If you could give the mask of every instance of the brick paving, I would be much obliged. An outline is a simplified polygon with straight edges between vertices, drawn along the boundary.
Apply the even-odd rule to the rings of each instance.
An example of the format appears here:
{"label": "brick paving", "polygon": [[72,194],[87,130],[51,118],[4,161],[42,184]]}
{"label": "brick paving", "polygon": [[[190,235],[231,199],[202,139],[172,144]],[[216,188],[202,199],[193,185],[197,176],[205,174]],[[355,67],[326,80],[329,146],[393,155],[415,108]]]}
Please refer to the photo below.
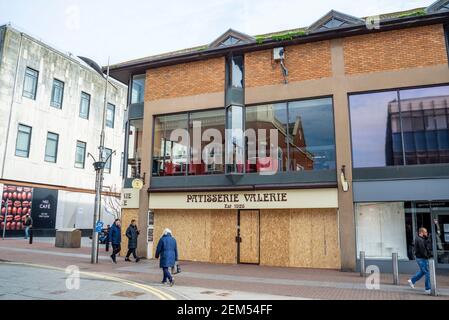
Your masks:
{"label": "brick paving", "polygon": [[[449,272],[438,272],[438,285],[441,295],[437,297],[426,296],[423,292],[423,281],[417,285],[417,289],[413,290],[407,286],[407,280],[410,275],[400,274],[400,286],[392,286],[392,274],[381,274],[380,290],[369,290],[364,286],[365,280],[356,273],[333,270],[327,270],[271,267],[248,265],[221,265],[193,262],[181,262],[182,273],[176,276],[176,283],[181,287],[194,287],[207,288],[212,290],[226,290],[303,298],[340,300],[344,299],[359,300],[409,300],[422,299],[449,300]],[[161,273],[156,260],[143,260],[139,264],[126,262],[121,257],[117,265],[111,264],[108,253],[104,251],[104,245],[100,251],[100,262],[97,266],[90,264],[90,248],[71,249],[55,248],[52,243],[36,240],[31,246],[23,239],[8,240],[0,241],[0,260],[49,265],[63,268],[69,265],[78,265],[81,270],[98,272],[153,285],[159,285],[161,278]],[[177,293],[176,285],[172,290]]]}

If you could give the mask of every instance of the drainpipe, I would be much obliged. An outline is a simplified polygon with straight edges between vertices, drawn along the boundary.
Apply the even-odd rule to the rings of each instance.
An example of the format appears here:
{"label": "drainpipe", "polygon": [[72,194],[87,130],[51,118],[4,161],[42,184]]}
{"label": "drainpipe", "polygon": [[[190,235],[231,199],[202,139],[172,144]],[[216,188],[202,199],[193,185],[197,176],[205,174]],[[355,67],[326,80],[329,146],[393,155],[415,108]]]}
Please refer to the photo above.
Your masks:
{"label": "drainpipe", "polygon": [[[18,71],[20,64],[21,61],[22,45],[24,34],[20,32],[20,41],[19,52],[18,54],[16,67],[14,79],[14,83],[10,107],[7,127],[6,138],[5,146],[3,155],[1,173],[0,178],[4,179],[4,172],[6,161],[6,156],[7,152],[10,133],[11,122],[13,110],[14,101],[17,87]],[[5,34],[5,38],[3,39],[6,39],[6,34],[8,31],[8,27],[6,27]],[[5,51],[2,53],[5,54]]]}

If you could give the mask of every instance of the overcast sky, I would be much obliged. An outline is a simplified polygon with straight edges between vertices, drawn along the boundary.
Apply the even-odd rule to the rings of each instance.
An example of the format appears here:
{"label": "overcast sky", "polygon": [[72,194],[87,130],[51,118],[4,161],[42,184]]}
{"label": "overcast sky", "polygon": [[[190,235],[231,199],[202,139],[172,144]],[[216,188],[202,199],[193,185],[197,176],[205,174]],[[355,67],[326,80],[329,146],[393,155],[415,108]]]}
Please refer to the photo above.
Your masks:
{"label": "overcast sky", "polygon": [[307,0],[169,0],[161,1],[143,0],[0,0],[0,25],[10,22],[24,31],[65,52],[87,56],[102,64],[107,64],[107,57],[111,56],[111,63],[115,63],[156,54],[209,43],[230,28],[252,35],[260,34],[306,26],[317,20],[332,8],[359,17],[410,9],[429,5],[436,0]]}

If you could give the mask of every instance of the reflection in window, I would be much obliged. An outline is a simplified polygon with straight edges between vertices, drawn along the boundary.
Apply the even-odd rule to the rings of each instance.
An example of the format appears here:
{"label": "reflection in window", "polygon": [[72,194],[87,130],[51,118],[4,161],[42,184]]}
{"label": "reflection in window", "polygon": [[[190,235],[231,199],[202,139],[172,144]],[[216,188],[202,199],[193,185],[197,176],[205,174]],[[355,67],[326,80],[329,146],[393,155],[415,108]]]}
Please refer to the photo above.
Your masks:
{"label": "reflection in window", "polygon": [[[224,174],[224,159],[225,115],[225,109],[218,109],[220,110],[215,110],[196,112],[190,114],[190,123],[189,128],[191,152],[190,151],[189,174],[190,175]],[[201,126],[201,130],[194,130],[194,125],[197,127]],[[220,140],[214,140],[220,138]]]}
{"label": "reflection in window", "polygon": [[[287,103],[281,103],[279,104],[274,104],[255,106],[246,108],[246,127],[247,137],[250,130],[254,132],[256,139],[247,139],[246,157],[247,161],[247,172],[259,172],[267,170],[274,171],[286,171],[288,160],[288,149],[287,145],[288,141],[287,116]],[[277,130],[278,134],[278,141],[271,141],[270,130]],[[278,147],[275,155],[271,152],[276,144]]]}
{"label": "reflection in window", "polygon": [[314,170],[335,169],[335,149],[334,126],[332,100],[330,97],[325,99],[320,99],[292,102],[288,104],[289,131],[290,141],[290,163],[289,167],[291,171]]}
{"label": "reflection in window", "polygon": [[153,175],[165,176],[182,175],[186,174],[188,158],[188,118],[187,114],[174,115],[160,116],[155,118],[154,139],[153,162]]}
{"label": "reflection in window", "polygon": [[408,165],[442,163],[449,163],[449,86],[440,86],[439,87],[425,88],[364,94],[351,95],[349,99],[350,103],[352,139],[354,167],[358,168],[367,167],[378,167],[400,165]]}
{"label": "reflection in window", "polygon": [[232,78],[230,82],[233,88],[243,88],[243,56],[234,56],[231,61],[231,68],[232,72],[231,73],[231,78]]}
{"label": "reflection in window", "polygon": [[137,75],[133,77],[132,84],[131,100],[131,104],[142,103],[144,102],[145,79],[145,74],[141,75]]}
{"label": "reflection in window", "polygon": [[142,145],[143,123],[142,119],[137,120],[129,120],[128,145],[128,160],[127,162],[128,166],[127,173],[129,178],[140,178],[141,176]]}

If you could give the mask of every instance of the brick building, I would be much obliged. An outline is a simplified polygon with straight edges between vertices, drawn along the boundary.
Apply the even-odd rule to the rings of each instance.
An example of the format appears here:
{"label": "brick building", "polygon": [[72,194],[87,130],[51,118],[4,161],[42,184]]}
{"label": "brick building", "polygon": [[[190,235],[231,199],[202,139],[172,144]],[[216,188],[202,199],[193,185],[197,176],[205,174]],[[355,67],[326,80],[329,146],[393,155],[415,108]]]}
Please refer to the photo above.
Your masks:
{"label": "brick building", "polygon": [[[333,10],[309,27],[253,37],[230,29],[209,45],[122,63],[112,67],[112,75],[130,86],[125,164],[126,178],[124,184],[129,198],[123,210],[125,225],[132,218],[137,218],[141,226],[148,226],[148,237],[140,239],[139,251],[151,258],[154,252],[153,242],[157,240],[166,226],[172,229],[179,245],[180,259],[221,263],[251,263],[274,266],[326,268],[353,270],[358,266],[358,252],[364,251],[368,260],[388,271],[392,253],[398,253],[402,270],[413,265],[412,242],[419,227],[426,226],[432,233],[438,268],[448,267],[449,250],[449,164],[446,156],[449,148],[449,118],[447,106],[449,91],[448,51],[446,24],[449,20],[448,1],[438,1],[429,7],[359,19]],[[211,141],[207,128],[222,133],[221,148],[204,146]],[[259,129],[273,129],[278,138],[262,139]],[[199,122],[201,126],[200,143],[201,153],[195,149],[195,129]],[[144,180],[143,190],[131,190],[131,183],[135,178]],[[240,132],[253,128],[257,134],[255,142]],[[228,159],[225,163],[205,163],[208,156]],[[188,132],[185,138],[178,132],[178,128]],[[412,99],[414,108],[405,107]]]}

